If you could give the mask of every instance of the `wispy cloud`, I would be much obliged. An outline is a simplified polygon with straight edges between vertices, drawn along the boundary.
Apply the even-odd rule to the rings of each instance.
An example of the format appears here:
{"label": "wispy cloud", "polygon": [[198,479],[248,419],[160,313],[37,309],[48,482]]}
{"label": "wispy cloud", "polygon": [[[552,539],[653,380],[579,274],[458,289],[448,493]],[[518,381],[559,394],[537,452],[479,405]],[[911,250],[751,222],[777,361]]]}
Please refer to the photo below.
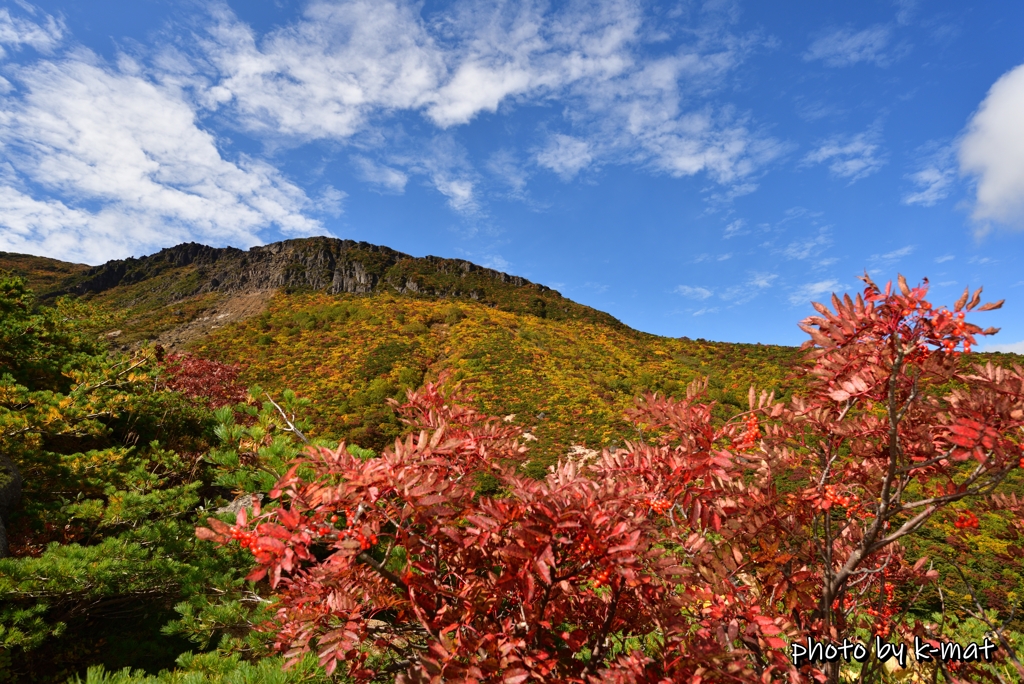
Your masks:
{"label": "wispy cloud", "polygon": [[879,171],[886,162],[886,156],[881,147],[878,133],[872,130],[851,136],[840,135],[832,137],[820,144],[818,148],[804,157],[803,165],[826,163],[831,173],[837,177],[849,179],[852,183]]}
{"label": "wispy cloud", "polygon": [[786,147],[763,133],[745,116],[707,102],[707,94],[720,88],[726,77],[759,43],[759,37],[730,34],[728,11],[706,10],[700,23],[685,29],[694,39],[673,52],[654,55],[642,49],[649,39],[641,6],[628,1],[568,5],[553,9],[536,4],[456,5],[444,15],[423,18],[420,5],[359,0],[341,3],[312,1],[299,21],[260,36],[223,7],[214,12],[214,22],[202,43],[204,60],[214,66],[213,85],[201,88],[210,107],[228,111],[248,130],[269,138],[350,140],[400,112],[416,112],[441,130],[464,125],[483,113],[507,111],[521,105],[558,101],[574,133],[554,133],[541,142],[534,162],[567,180],[594,163],[636,164],[677,177],[706,173],[721,184],[746,186],[742,180],[776,159]]}
{"label": "wispy cloud", "polygon": [[945,255],[936,258],[935,263],[939,264],[947,262],[955,259],[955,256],[951,255]]}
{"label": "wispy cloud", "polygon": [[916,14],[919,4],[919,0],[895,0],[894,3],[897,9],[896,20],[898,24],[903,25],[909,24],[913,19]]}
{"label": "wispy cloud", "polygon": [[675,288],[675,292],[691,299],[702,300],[712,297],[714,293],[711,289],[704,287],[680,285]]}
{"label": "wispy cloud", "polygon": [[[7,49],[19,50],[23,46],[28,46],[42,52],[51,53],[62,41],[66,30],[62,21],[50,15],[44,15],[38,22],[28,17],[12,16],[8,8],[0,8],[0,61],[6,57],[5,45]],[[27,10],[30,16],[40,12],[26,4],[23,8]]]}
{"label": "wispy cloud", "polygon": [[400,170],[376,162],[360,155],[352,156],[353,164],[359,172],[360,176],[363,180],[379,187],[389,192],[399,194],[403,193],[408,180],[408,175]]}
{"label": "wispy cloud", "polygon": [[829,67],[846,67],[862,62],[870,63],[882,67],[888,66],[894,58],[887,50],[893,37],[893,28],[887,25],[880,24],[858,31],[848,28],[835,29],[815,39],[804,54],[805,61],[821,60]]}
{"label": "wispy cloud", "polygon": [[343,202],[347,198],[348,194],[329,185],[322,189],[319,196],[314,203],[317,210],[325,214],[335,217],[340,216],[343,212]]}
{"label": "wispy cloud", "polygon": [[529,174],[525,166],[519,159],[513,150],[501,149],[491,155],[485,165],[486,169],[504,185],[508,187],[512,196],[520,199],[524,198]]}
{"label": "wispy cloud", "polygon": [[1017,354],[1024,354],[1024,341],[1018,341],[1020,342],[1008,343],[986,344],[981,351],[986,352],[1005,352]]}
{"label": "wispy cloud", "polygon": [[507,271],[511,269],[512,264],[500,255],[498,254],[490,254],[483,256],[480,263],[485,267],[500,271]]}
{"label": "wispy cloud", "polygon": [[935,150],[937,146],[933,143],[925,147],[924,153],[918,164],[918,170],[904,177],[909,180],[917,187],[916,191],[904,194],[901,201],[908,205],[918,205],[929,207],[946,198],[952,189],[956,176],[954,149],[948,145],[944,145]]}
{"label": "wispy cloud", "polygon": [[778,278],[778,274],[756,271],[748,273],[748,278],[744,281],[726,288],[719,296],[733,306],[745,304],[757,297],[763,291],[771,287]]}
{"label": "wispy cloud", "polygon": [[566,180],[570,180],[581,170],[589,166],[593,158],[590,144],[586,141],[561,134],[554,134],[545,148],[536,155],[537,164],[551,170]]}
{"label": "wispy cloud", "polygon": [[746,227],[747,223],[745,219],[736,219],[728,224],[723,231],[723,238],[727,239],[748,234],[750,231]]}
{"label": "wispy cloud", "polygon": [[821,227],[817,234],[798,241],[790,243],[783,251],[783,255],[790,259],[799,260],[805,260],[820,255],[823,250],[829,247],[832,243],[829,227]]}
{"label": "wispy cloud", "polygon": [[834,103],[827,103],[819,100],[809,101],[797,100],[796,114],[802,119],[809,122],[813,122],[828,118],[838,118],[846,112]]}
{"label": "wispy cloud", "polygon": [[461,215],[478,217],[486,214],[482,206],[477,192],[478,176],[464,147],[450,134],[444,133],[422,142],[415,147],[402,154],[393,154],[388,158],[394,165],[405,168],[408,173],[425,178],[429,185],[446,197],[448,206]]}
{"label": "wispy cloud", "polygon": [[212,21],[202,42],[203,56],[214,66],[215,91],[221,107],[232,112],[237,120],[249,130],[273,137],[288,136],[304,140],[349,138],[366,126],[369,118],[379,112],[429,107],[448,70],[443,53],[428,33],[414,6],[391,2],[361,1],[339,3],[316,1],[308,5],[301,20],[261,37],[233,15],[226,5],[214,5]]}
{"label": "wispy cloud", "polygon": [[912,244],[884,253],[871,255],[868,260],[871,272],[875,273],[888,271],[891,269],[904,258],[912,254],[915,248]]}
{"label": "wispy cloud", "polygon": [[794,289],[789,296],[789,300],[791,304],[796,305],[806,304],[815,299],[833,293],[843,288],[839,280],[833,279],[823,280],[804,284]]}

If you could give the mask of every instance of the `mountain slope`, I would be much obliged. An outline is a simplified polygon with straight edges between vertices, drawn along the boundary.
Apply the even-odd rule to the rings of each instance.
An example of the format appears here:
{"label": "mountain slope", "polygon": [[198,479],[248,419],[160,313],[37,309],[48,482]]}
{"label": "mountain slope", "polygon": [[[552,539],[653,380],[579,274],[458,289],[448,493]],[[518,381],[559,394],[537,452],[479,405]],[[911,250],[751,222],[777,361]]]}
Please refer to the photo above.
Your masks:
{"label": "mountain slope", "polygon": [[[179,245],[142,258],[117,260],[74,274],[41,293],[47,298],[68,294],[90,299],[109,311],[123,313],[118,320],[124,341],[158,340],[173,347],[221,324],[253,314],[273,291],[369,294],[388,292],[415,298],[442,298],[474,301],[508,311],[558,320],[584,319],[622,327],[613,317],[567,299],[547,287],[461,260],[432,257],[416,258],[386,247],[359,242],[320,237],[285,241],[244,251],[233,248],[214,248],[193,243]],[[194,334],[175,334],[191,328]]]}
{"label": "mountain slope", "polygon": [[38,256],[0,252],[0,271],[9,271],[16,275],[24,278],[31,289],[38,294],[45,294],[60,288],[63,284],[89,270],[89,266],[82,264],[76,264]]}
{"label": "mountain slope", "polygon": [[467,382],[480,407],[491,414],[514,415],[510,420],[528,429],[539,440],[530,446],[534,469],[548,465],[573,443],[594,448],[636,437],[622,415],[644,391],[680,394],[695,377],[711,376],[710,392],[727,413],[745,405],[750,384],[783,393],[793,388],[797,349],[756,345],[735,345],[659,337],[586,319],[554,320],[496,309],[477,303],[416,299],[384,293],[372,296],[278,293],[261,315],[220,328],[194,344],[196,353],[243,367],[242,379],[278,392],[288,387],[312,399],[313,422],[325,432],[377,450],[402,432],[385,402],[450,369]]}
{"label": "mountain slope", "polygon": [[609,315],[568,300],[549,288],[460,260],[410,256],[385,247],[327,238],[313,238],[277,243],[244,251],[185,243],[144,258],[113,261],[90,269],[70,268],[61,282],[45,281],[44,298],[68,294],[89,302],[106,318],[101,333],[120,346],[154,342],[240,365],[245,382],[260,384],[277,393],[288,387],[312,399],[313,417],[321,432],[378,449],[402,432],[385,400],[404,397],[404,391],[449,368],[470,382],[482,409],[509,416],[538,438],[531,451],[535,469],[544,466],[574,443],[595,447],[632,437],[622,416],[636,395],[648,390],[674,394],[697,376],[710,376],[712,395],[732,410],[744,403],[749,384],[786,393],[790,388],[796,349],[663,338],[632,330]]}

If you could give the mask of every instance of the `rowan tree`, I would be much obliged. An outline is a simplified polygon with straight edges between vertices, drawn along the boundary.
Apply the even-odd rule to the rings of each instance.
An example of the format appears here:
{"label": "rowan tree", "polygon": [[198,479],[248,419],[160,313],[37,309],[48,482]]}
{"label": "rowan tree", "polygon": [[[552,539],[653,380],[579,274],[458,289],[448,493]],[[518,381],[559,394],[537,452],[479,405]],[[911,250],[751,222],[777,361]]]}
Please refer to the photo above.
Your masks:
{"label": "rowan tree", "polygon": [[[796,616],[799,626],[820,637],[840,641],[858,628],[910,640],[912,632],[925,638],[925,626],[895,619],[907,607],[897,600],[896,589],[936,578],[926,559],[907,559],[900,541],[939,516],[953,514],[960,529],[978,526],[971,508],[998,506],[1020,515],[1019,501],[995,496],[1008,474],[1023,465],[1019,433],[1024,422],[1024,370],[968,364],[976,336],[997,333],[994,327],[984,330],[965,320],[965,312],[997,309],[1003,302],[979,306],[981,290],[964,293],[951,310],[935,307],[925,299],[928,282],[911,289],[901,275],[895,290],[890,282],[883,290],[864,275],[866,288],[856,299],[832,297],[832,309],[815,303],[818,313],[801,324],[811,338],[804,346],[809,355],[808,391],[780,416],[782,428],[764,443],[769,459],[792,464],[791,472],[807,483],[782,503],[809,533],[803,540],[803,562],[815,570],[818,599],[813,609]],[[825,666],[828,681],[838,682],[840,663]]]}
{"label": "rowan tree", "polygon": [[[1017,499],[993,497],[1011,470],[1024,466],[1018,434],[1024,422],[1024,369],[965,368],[963,356],[984,331],[964,320],[966,311],[997,309],[966,293],[951,311],[926,302],[927,285],[881,289],[865,276],[866,288],[856,299],[836,297],[801,325],[809,334],[807,392],[786,405],[751,389],[748,410],[721,422],[706,396],[706,382],[694,382],[680,400],[647,395],[631,416],[648,437],[584,462],[564,459],[542,481],[522,477],[515,467],[524,454],[516,429],[461,405],[466,399],[430,383],[398,409],[412,433],[376,458],[362,459],[345,448],[310,447],[270,492],[271,506],[251,521],[243,510],[233,526],[213,518],[197,535],[225,544],[239,541],[259,563],[252,579],[267,577],[277,593],[277,646],[294,659],[314,648],[329,672],[342,663],[357,681],[398,674],[396,682],[699,682],[840,681],[840,663],[793,666],[787,644],[810,637],[839,641],[866,629],[890,639],[933,638],[924,625],[902,619],[906,590],[935,579],[926,559],[909,559],[899,541],[956,508],[962,529],[974,524],[964,505],[995,505],[1020,513]],[[480,496],[473,486],[484,473],[498,481],[498,495]],[[988,676],[983,666],[967,665],[946,678]],[[859,671],[862,681],[878,680],[878,668],[870,664]]]}

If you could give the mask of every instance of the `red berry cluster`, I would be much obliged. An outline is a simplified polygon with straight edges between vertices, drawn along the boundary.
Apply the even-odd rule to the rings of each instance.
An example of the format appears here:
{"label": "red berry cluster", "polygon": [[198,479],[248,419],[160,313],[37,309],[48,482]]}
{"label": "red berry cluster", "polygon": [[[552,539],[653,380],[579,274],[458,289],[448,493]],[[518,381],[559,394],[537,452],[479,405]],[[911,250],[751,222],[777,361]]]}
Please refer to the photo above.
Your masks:
{"label": "red berry cluster", "polygon": [[577,547],[576,552],[579,558],[584,561],[592,559],[597,553],[600,547],[592,537],[588,534],[585,535],[579,543]]}
{"label": "red berry cluster", "polygon": [[745,429],[744,433],[738,441],[734,443],[734,448],[741,450],[749,449],[756,445],[762,435],[759,427],[758,418],[754,415],[750,415],[745,423]]}
{"label": "red berry cluster", "polygon": [[657,514],[663,514],[667,511],[672,508],[673,504],[672,502],[666,499],[657,498],[653,498],[649,500],[648,504],[651,510]]}
{"label": "red berry cluster", "polygon": [[606,568],[594,573],[592,577],[594,587],[597,588],[608,584],[611,572]]}
{"label": "red berry cluster", "polygon": [[[965,319],[965,312],[961,311],[952,314],[947,310],[944,309],[939,311],[940,316],[951,316],[955,336],[963,338],[963,351],[968,354],[971,350],[971,343]],[[943,343],[943,347],[947,353],[955,353],[956,341],[947,338]]]}
{"label": "red berry cluster", "polygon": [[966,511],[960,514],[954,525],[959,529],[977,529],[979,526],[979,519],[970,511]]}
{"label": "red berry cluster", "polygon": [[826,485],[822,499],[826,504],[825,509],[835,505],[849,507],[852,503],[857,501],[857,497],[853,495],[844,495],[840,493],[839,488],[835,485]]}
{"label": "red berry cluster", "polygon": [[258,535],[254,532],[245,530],[236,526],[232,526],[230,535],[232,539],[237,540],[242,548],[254,548],[258,539]]}
{"label": "red berry cluster", "polygon": [[[359,542],[361,551],[367,550],[378,543],[378,539],[375,533],[367,534],[360,530],[353,530],[351,526],[353,518],[351,511],[346,508],[346,520],[350,521],[347,529],[338,532],[338,538],[354,538]],[[325,535],[336,530],[335,528],[325,525],[320,528],[320,533]],[[339,520],[339,516],[335,514],[329,517],[330,523],[337,523]]]}
{"label": "red berry cluster", "polygon": [[359,541],[361,550],[365,551],[377,544],[377,537],[375,534],[365,535],[361,532],[356,532],[354,536]]}

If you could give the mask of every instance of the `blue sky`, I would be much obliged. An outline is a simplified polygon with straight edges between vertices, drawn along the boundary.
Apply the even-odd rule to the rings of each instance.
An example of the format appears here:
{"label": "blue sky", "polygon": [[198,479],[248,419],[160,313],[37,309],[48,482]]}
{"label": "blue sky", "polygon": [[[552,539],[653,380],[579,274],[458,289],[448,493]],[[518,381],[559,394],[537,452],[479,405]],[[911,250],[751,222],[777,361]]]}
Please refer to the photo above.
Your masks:
{"label": "blue sky", "polygon": [[935,302],[952,303],[966,286],[984,285],[990,299],[1007,298],[1003,311],[979,315],[978,323],[1004,328],[985,348],[1024,349],[1024,2],[869,1],[854,3],[790,2],[440,2],[233,0],[222,4],[162,0],[16,1],[0,5],[0,249],[94,264],[190,241],[244,247],[302,235],[331,235],[382,244],[418,256],[458,257],[529,278],[653,334],[732,341],[796,344],[804,340],[795,323],[832,292],[855,291],[865,269],[877,280],[930,278]]}

